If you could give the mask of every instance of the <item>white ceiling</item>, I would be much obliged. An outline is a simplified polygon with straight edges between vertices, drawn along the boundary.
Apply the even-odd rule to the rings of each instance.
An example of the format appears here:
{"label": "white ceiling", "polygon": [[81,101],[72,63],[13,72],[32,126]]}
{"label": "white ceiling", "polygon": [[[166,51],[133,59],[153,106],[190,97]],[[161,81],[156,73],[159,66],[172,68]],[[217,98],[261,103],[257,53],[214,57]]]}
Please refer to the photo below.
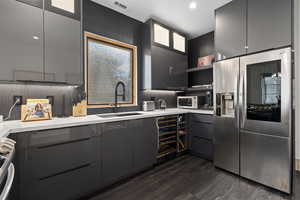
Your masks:
{"label": "white ceiling", "polygon": [[[231,1],[231,0],[91,0],[100,4],[122,13],[138,20],[144,22],[151,18],[155,19],[164,24],[168,25],[177,29],[187,34],[192,38],[199,36],[214,30],[214,10],[219,7]],[[125,10],[119,7],[114,4],[115,1],[117,1],[127,6],[127,9]],[[197,2],[197,8],[193,10],[189,9],[189,4],[193,1]]]}

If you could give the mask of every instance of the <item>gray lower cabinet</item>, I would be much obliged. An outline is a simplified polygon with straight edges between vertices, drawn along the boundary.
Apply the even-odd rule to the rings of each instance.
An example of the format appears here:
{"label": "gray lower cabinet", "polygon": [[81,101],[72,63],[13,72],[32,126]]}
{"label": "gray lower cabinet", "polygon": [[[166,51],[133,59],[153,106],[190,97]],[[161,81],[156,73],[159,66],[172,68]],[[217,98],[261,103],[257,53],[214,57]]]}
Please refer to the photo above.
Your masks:
{"label": "gray lower cabinet", "polygon": [[103,124],[103,130],[101,143],[102,149],[102,167],[101,180],[103,186],[107,186],[119,180],[128,176],[132,173],[133,167],[133,160],[132,133],[128,126],[128,121],[123,121],[119,122],[107,123]]}
{"label": "gray lower cabinet", "polygon": [[39,81],[43,80],[43,10],[39,8],[14,0],[2,0],[0,3],[0,55],[0,67],[1,71],[0,76],[0,80],[8,81],[17,80],[30,80]]}
{"label": "gray lower cabinet", "polygon": [[135,172],[139,172],[148,168],[152,166],[156,163],[156,159],[158,144],[158,138],[157,131],[154,119],[142,119],[140,120],[133,120],[129,122],[132,129],[133,137],[133,150],[134,168]]}
{"label": "gray lower cabinet", "polygon": [[83,81],[83,77],[81,71],[81,28],[80,21],[61,15],[57,14],[53,12],[46,11],[44,12],[45,40],[45,80],[53,82],[65,82],[71,84],[81,84]]}
{"label": "gray lower cabinet", "polygon": [[12,199],[17,200],[30,200],[34,199],[53,200],[57,200],[78,199],[94,192],[151,167],[156,163],[157,143],[157,133],[154,118],[144,119],[115,122],[93,125],[28,132],[22,133],[12,134],[11,138],[17,141],[17,148],[14,163],[16,167],[16,177],[12,192]]}
{"label": "gray lower cabinet", "polygon": [[198,156],[209,160],[213,160],[213,116],[211,115],[194,114],[190,114],[189,117],[189,151],[193,154]]}
{"label": "gray lower cabinet", "polygon": [[96,126],[85,126],[52,130],[41,131],[26,133],[22,133],[22,137],[17,137],[18,146],[16,158],[17,162],[16,168],[19,178],[14,186],[18,194],[19,198],[15,199],[29,200],[36,199],[50,200],[57,199],[55,200],[75,199],[85,195],[96,190],[99,185],[99,178],[100,174],[99,170],[100,166],[97,160],[99,153],[97,146],[97,133]]}
{"label": "gray lower cabinet", "polygon": [[252,53],[264,50],[276,48],[291,45],[292,43],[292,0],[248,0],[248,34],[247,32],[248,40],[248,53]]}
{"label": "gray lower cabinet", "polygon": [[140,119],[138,120],[122,121],[120,122],[106,123],[102,125],[101,150],[102,148],[102,169],[101,176],[102,186],[104,187],[151,167],[155,164],[156,160],[157,146],[157,133],[154,119]]}

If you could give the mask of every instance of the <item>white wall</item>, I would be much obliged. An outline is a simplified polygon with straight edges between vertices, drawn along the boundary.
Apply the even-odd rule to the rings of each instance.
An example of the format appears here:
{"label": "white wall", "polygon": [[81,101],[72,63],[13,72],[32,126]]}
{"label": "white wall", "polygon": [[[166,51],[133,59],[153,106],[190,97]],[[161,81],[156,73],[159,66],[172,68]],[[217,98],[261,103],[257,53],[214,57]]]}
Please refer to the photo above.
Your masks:
{"label": "white wall", "polygon": [[294,3],[295,13],[295,18],[294,16],[295,24],[295,30],[294,34],[295,44],[295,78],[296,76],[295,85],[295,101],[296,109],[295,111],[296,117],[295,121],[296,125],[295,135],[296,135],[295,141],[295,145],[296,151],[295,153],[296,159],[300,159],[300,13],[300,0],[294,0],[295,4]]}

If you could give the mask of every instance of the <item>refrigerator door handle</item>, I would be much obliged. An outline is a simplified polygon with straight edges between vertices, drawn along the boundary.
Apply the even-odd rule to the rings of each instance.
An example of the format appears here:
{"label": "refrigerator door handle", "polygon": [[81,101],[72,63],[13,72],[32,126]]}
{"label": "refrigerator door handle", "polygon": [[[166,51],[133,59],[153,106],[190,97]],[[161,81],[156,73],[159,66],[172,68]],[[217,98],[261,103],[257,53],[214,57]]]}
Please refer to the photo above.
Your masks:
{"label": "refrigerator door handle", "polygon": [[244,96],[246,95],[245,92],[245,79],[244,74],[241,78],[241,89],[242,93],[240,94],[242,95],[241,102],[242,100],[241,107],[242,105],[241,112],[241,128],[244,128],[245,126],[246,115],[247,109],[246,105],[245,100],[246,97]]}

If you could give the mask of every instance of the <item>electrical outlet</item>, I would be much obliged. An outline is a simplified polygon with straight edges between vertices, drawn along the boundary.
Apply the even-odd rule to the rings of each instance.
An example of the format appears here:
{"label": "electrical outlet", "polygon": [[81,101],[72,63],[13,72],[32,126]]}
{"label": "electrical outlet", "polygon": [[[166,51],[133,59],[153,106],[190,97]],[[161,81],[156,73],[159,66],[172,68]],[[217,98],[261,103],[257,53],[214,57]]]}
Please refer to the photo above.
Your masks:
{"label": "electrical outlet", "polygon": [[49,100],[49,104],[53,106],[54,104],[54,96],[49,96],[45,97]]}
{"label": "electrical outlet", "polygon": [[22,102],[22,96],[13,96],[13,105],[19,98],[19,102],[15,105],[22,105],[23,100]]}

